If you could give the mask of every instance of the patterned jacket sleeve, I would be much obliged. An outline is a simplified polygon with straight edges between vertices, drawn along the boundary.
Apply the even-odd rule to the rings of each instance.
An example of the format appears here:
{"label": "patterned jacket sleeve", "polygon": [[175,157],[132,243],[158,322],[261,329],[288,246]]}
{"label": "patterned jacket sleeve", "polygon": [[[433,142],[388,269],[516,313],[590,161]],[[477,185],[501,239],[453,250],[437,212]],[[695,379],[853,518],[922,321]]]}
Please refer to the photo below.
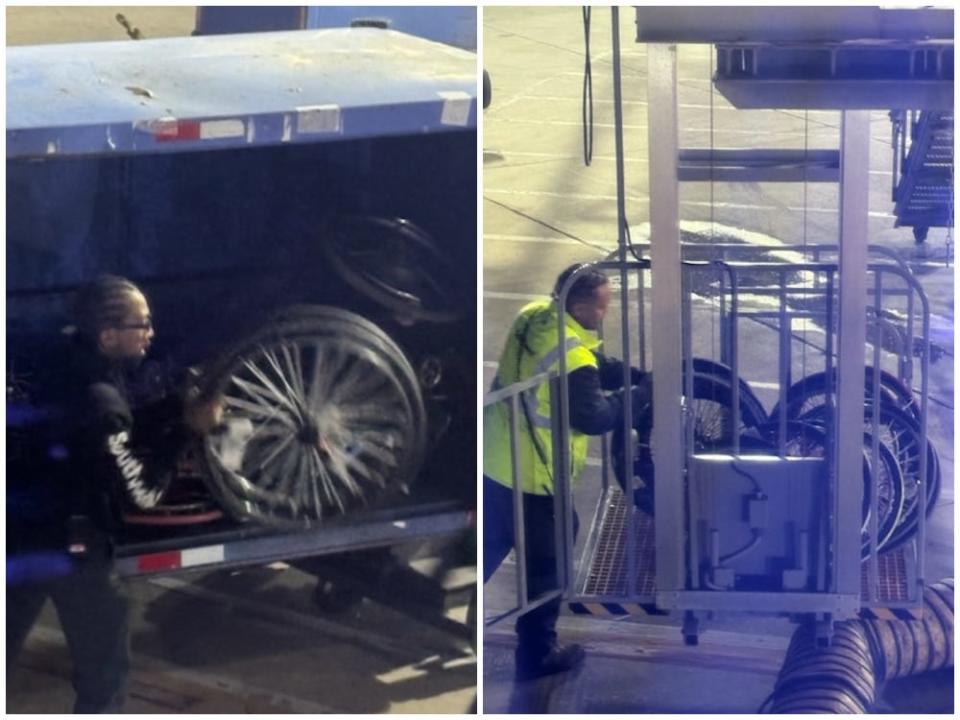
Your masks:
{"label": "patterned jacket sleeve", "polygon": [[155,421],[147,423],[137,423],[127,402],[116,388],[108,383],[96,383],[89,387],[89,399],[94,420],[88,430],[89,442],[94,443],[98,482],[107,483],[111,493],[117,493],[139,509],[151,509],[161,502],[171,482],[178,452],[182,444],[182,435],[179,431],[160,432]]}

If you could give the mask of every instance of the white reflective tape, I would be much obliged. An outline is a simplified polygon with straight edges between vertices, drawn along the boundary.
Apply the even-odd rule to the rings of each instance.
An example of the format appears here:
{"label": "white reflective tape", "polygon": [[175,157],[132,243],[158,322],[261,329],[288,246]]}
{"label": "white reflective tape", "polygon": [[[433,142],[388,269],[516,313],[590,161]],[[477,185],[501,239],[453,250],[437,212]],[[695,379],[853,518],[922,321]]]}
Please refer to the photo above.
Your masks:
{"label": "white reflective tape", "polygon": [[297,114],[297,133],[302,134],[327,133],[342,133],[342,122],[340,106],[333,104],[322,105],[296,108]]}
{"label": "white reflective tape", "polygon": [[199,135],[201,140],[239,137],[244,137],[246,133],[245,123],[241,120],[237,119],[230,119],[226,120],[218,120],[204,121],[200,123]]}
{"label": "white reflective tape", "polygon": [[217,545],[183,550],[181,553],[181,567],[185,567],[209,564],[221,562],[225,559],[225,545]]}
{"label": "white reflective tape", "polygon": [[442,108],[441,119],[441,124],[448,125],[465,126],[469,120],[469,116],[473,101],[473,97],[468,93],[464,91],[442,91],[437,94],[444,99]]}

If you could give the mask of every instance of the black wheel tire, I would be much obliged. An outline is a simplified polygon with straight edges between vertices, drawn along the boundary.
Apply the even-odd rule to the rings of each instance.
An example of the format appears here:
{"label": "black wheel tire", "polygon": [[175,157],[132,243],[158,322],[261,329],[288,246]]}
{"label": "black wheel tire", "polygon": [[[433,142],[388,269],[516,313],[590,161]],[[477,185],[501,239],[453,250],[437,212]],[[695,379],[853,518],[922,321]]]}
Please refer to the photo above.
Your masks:
{"label": "black wheel tire", "polygon": [[483,73],[483,88],[482,105],[483,109],[488,108],[492,101],[492,82],[489,73],[484,68]]}
{"label": "black wheel tire", "polygon": [[[794,420],[824,402],[827,387],[826,372],[817,372],[798,381],[787,390],[787,420]],[[906,412],[918,422],[920,418],[920,406],[912,391],[897,378],[886,371],[880,371],[880,395],[882,401],[886,401]],[[868,365],[865,369],[865,400],[870,403],[873,395],[874,367]],[[770,414],[770,419],[776,421],[779,417],[780,407],[778,403]],[[836,393],[836,369],[833,374],[832,392]]]}
{"label": "black wheel tire", "polygon": [[[732,407],[733,395],[730,380],[732,373],[726,366],[704,359],[694,359],[693,395],[698,407],[706,411],[712,407],[722,412]],[[645,486],[631,490],[635,505],[648,514],[652,515],[655,489],[655,472],[647,440],[643,435],[652,424],[652,419],[644,419],[636,429],[641,435],[639,442],[641,446],[635,454],[634,468],[629,481],[630,486],[634,476],[640,477]],[[745,382],[740,379],[740,425],[737,431],[741,438],[741,443],[751,444],[749,436],[744,437],[744,433],[761,427],[766,423],[767,417],[762,405]],[[615,477],[622,491],[627,494],[628,479],[624,470],[623,456],[624,440],[623,427],[619,422],[612,432],[610,451]],[[725,437],[707,437],[702,434],[703,428],[701,424],[700,431],[694,427],[696,450],[724,451],[733,447],[732,434]]]}
{"label": "black wheel tire", "polygon": [[[379,327],[350,311],[322,306],[299,306],[277,313],[275,320],[226,351],[203,377],[201,391],[208,396],[225,395],[230,409],[226,424],[246,423],[250,428],[239,452],[239,464],[224,454],[229,437],[212,435],[204,440],[207,483],[223,507],[239,519],[251,519],[278,527],[314,526],[324,518],[350,512],[373,501],[391,487],[402,487],[413,481],[423,461],[427,419],[417,377],[402,351]],[[253,367],[259,368],[288,399],[260,408],[261,398],[235,390],[255,382]],[[281,452],[289,465],[274,466],[268,476],[265,466]],[[253,448],[249,443],[271,422],[275,423]],[[253,460],[264,459],[257,469],[245,464],[255,449]],[[304,457],[314,453],[313,438],[323,447],[316,458]],[[376,395],[377,403],[370,403],[370,394]],[[281,382],[287,370],[290,382]]]}
{"label": "black wheel tire", "polygon": [[463,301],[455,284],[458,275],[442,246],[425,230],[405,218],[358,215],[340,215],[329,218],[322,226],[320,249],[325,259],[345,283],[362,295],[406,321],[451,322],[461,318]]}

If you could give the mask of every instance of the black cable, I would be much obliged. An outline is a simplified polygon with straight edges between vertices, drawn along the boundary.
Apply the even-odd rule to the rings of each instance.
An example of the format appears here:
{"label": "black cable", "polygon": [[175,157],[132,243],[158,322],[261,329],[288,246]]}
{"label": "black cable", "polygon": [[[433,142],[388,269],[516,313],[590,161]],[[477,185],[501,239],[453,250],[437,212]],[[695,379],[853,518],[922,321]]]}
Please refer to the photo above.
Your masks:
{"label": "black cable", "polygon": [[736,463],[731,463],[731,469],[738,474],[748,479],[752,484],[758,496],[765,496],[760,485],[756,478],[742,469],[737,467]]}
{"label": "black cable", "polygon": [[590,166],[592,161],[593,147],[593,130],[594,126],[592,76],[590,43],[591,6],[583,6],[582,11],[584,34],[584,46],[585,50],[584,61],[584,71],[582,101],[582,123],[584,158],[585,165]]}

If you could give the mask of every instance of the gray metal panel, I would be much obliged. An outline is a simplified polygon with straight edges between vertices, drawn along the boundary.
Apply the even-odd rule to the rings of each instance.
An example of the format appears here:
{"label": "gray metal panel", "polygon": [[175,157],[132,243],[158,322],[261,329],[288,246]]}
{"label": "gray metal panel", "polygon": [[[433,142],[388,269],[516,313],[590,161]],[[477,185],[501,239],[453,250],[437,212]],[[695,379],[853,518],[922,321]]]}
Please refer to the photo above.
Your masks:
{"label": "gray metal panel", "polygon": [[679,151],[678,177],[680,181],[751,182],[834,182],[839,181],[839,152],[835,150],[808,150],[756,149],[716,149],[684,148]]}
{"label": "gray metal panel", "polygon": [[676,593],[657,592],[656,604],[660,609],[705,610],[724,612],[745,612],[782,613],[786,612],[809,613],[832,613],[839,619],[855,617],[859,610],[859,596],[855,597],[835,593],[753,592],[688,591]]}
{"label": "gray metal panel", "polygon": [[944,8],[884,9],[876,7],[744,7],[690,7],[640,7],[636,9],[637,41],[651,43],[701,43],[755,41],[778,42],[798,42],[809,41],[824,42],[866,39],[952,39],[954,34],[953,10]]}
{"label": "gray metal panel", "polygon": [[860,523],[862,496],[862,458],[864,410],[863,391],[865,380],[864,358],[866,337],[868,216],[869,192],[870,114],[862,111],[843,112],[841,130],[841,159],[839,274],[840,283],[837,357],[838,387],[837,391],[836,470],[837,503],[836,508],[836,593],[860,595]]}
{"label": "gray metal panel", "polygon": [[740,79],[718,78],[715,82],[716,89],[737,109],[817,109],[821,110],[914,108],[948,110],[953,108],[954,87],[952,82],[932,80],[839,80]]}
{"label": "gray metal panel", "polygon": [[654,386],[654,424],[652,436],[659,480],[655,497],[657,587],[663,590],[678,590],[684,587],[684,482],[683,422],[681,416],[681,263],[679,221],[679,187],[677,174],[678,123],[677,72],[676,46],[652,45],[648,49],[648,107],[658,109],[648,113],[650,211],[652,280],[652,323],[651,332],[652,362],[656,375]]}

